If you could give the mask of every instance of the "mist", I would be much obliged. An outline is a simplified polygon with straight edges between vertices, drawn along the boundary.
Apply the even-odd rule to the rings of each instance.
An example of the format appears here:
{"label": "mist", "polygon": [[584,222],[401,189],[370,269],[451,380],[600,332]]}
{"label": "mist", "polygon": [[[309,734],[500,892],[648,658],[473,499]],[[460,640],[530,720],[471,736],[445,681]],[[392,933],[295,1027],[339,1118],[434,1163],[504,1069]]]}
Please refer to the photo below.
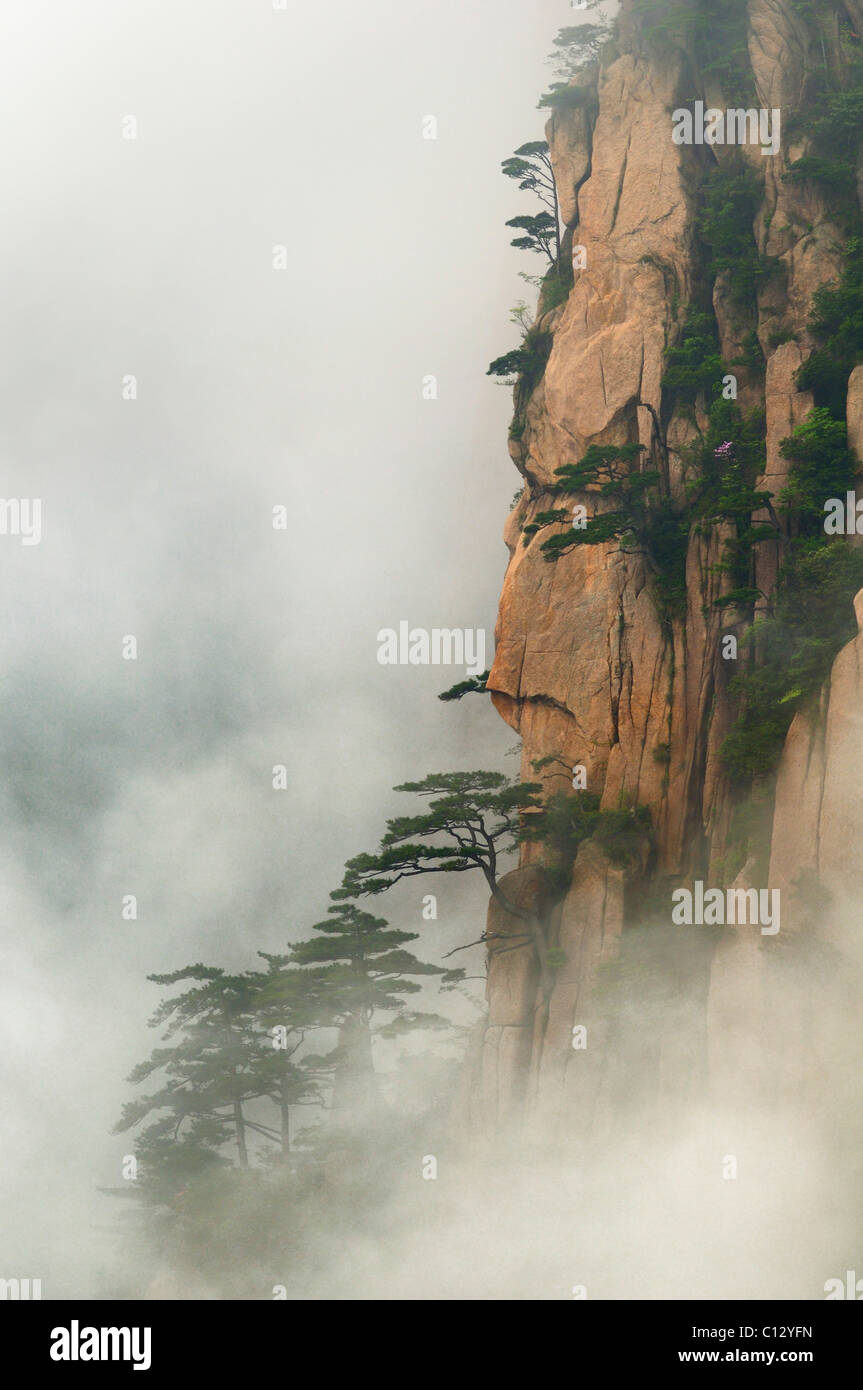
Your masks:
{"label": "mist", "polygon": [[[3,23],[3,301],[2,495],[42,498],[43,539],[34,547],[6,535],[0,548],[7,616],[0,635],[4,918],[2,977],[4,1258],[43,1280],[43,1297],[110,1293],[102,1273],[113,1205],[97,1188],[117,1184],[127,1141],[111,1136],[130,1067],[155,1043],[145,1024],[158,998],[144,976],[200,959],[240,967],[259,949],[281,950],[323,912],[344,860],[378,837],[394,783],[438,767],[496,764],[515,740],[487,708],[458,719],[435,698],[450,672],[378,665],[376,632],[397,622],[492,627],[505,554],[499,531],[518,479],[505,453],[509,395],[485,377],[485,366],[511,332],[506,308],[524,289],[501,223],[513,212],[499,161],[542,128],[535,102],[556,5],[340,4],[275,11],[269,3],[37,3],[7,5]],[[272,790],[273,765],[288,768],[289,791]],[[423,401],[422,377],[438,376],[439,399]],[[428,112],[440,122],[437,142],[421,138]],[[288,507],[289,530],[272,529],[275,505]],[[126,894],[137,896],[137,921],[121,918]],[[121,658],[125,635],[137,637],[137,661]],[[286,270],[272,269],[275,245],[287,247]],[[137,377],[137,399],[122,398],[126,375]],[[458,934],[441,912],[441,943]],[[131,114],[138,138],[122,135]]]}
{"label": "mist", "polygon": [[[43,1297],[269,1298],[283,1285],[291,1298],[569,1298],[583,1285],[592,1297],[819,1297],[824,1280],[853,1266],[855,1236],[834,1186],[834,1157],[783,1102],[767,1121],[746,1102],[728,1116],[699,1103],[670,1136],[645,1134],[637,1110],[603,1148],[503,1140],[490,1150],[455,1143],[448,1108],[460,1051],[442,1049],[440,1078],[398,1081],[400,1049],[379,1048],[381,1072],[399,1120],[354,1115],[359,1156],[304,1195],[306,1245],[271,1254],[203,1252],[197,1271],[145,1237],[114,1195],[133,1139],[113,1133],[133,1067],[159,1039],[146,1026],[160,995],[145,976],[201,961],[241,971],[309,933],[350,857],[378,843],[386,818],[403,809],[391,788],[431,771],[489,767],[516,774],[515,736],[484,700],[437,701],[464,670],[378,663],[378,633],[405,620],[422,628],[484,628],[490,653],[506,552],[500,532],[520,479],[506,452],[511,395],[485,374],[489,361],[516,344],[508,307],[536,297],[503,224],[518,209],[499,163],[524,141],[541,138],[545,114],[535,109],[554,32],[572,17],[561,0],[409,0],[275,8],[266,0],[176,0],[173,5],[9,0],[2,23],[3,184],[2,496],[42,499],[41,544],[0,537],[6,620],[0,629],[3,928],[0,962],[2,1274],[42,1279]],[[434,962],[482,933],[488,895],[477,874],[436,884],[438,918],[423,922],[421,885],[402,884],[381,909]],[[859,1082],[846,1048],[850,1015],[839,997],[830,1034],[843,1117],[859,1106]],[[457,957],[470,979],[447,1007],[466,1034],[481,1016],[484,956],[480,945]],[[721,1162],[745,1133],[747,1185],[721,1182]],[[363,1193],[380,1238],[350,1212]],[[236,1210],[227,1199],[212,1228],[230,1231]],[[850,916],[836,930],[853,956]],[[437,1181],[422,1177],[427,1155],[439,1163]],[[265,1180],[247,1200],[260,1217]],[[437,139],[422,138],[426,116],[437,118]],[[274,767],[286,768],[287,789],[273,789]]]}

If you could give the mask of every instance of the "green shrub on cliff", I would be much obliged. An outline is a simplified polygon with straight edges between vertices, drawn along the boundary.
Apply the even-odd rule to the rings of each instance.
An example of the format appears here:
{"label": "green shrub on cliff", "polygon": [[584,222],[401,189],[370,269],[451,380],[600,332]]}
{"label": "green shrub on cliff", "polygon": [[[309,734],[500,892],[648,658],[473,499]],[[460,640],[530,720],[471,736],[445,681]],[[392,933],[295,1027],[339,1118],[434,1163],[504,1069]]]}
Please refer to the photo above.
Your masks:
{"label": "green shrub on cliff", "polygon": [[[551,83],[550,90],[539,99],[539,108],[570,108],[591,106],[596,104],[596,92],[588,85],[575,87],[570,85],[585,68],[597,60],[603,47],[613,35],[613,25],[603,17],[595,21],[586,21],[560,30],[554,40],[555,51],[547,59],[553,66],[557,80]],[[593,0],[590,9],[597,9],[597,0]]]}
{"label": "green shrub on cliff", "polygon": [[795,430],[792,435],[782,440],[780,446],[781,453],[792,464],[787,485],[779,496],[780,504],[791,520],[794,530],[800,535],[816,537],[824,535],[824,503],[829,498],[838,497],[844,500],[847,490],[853,489],[857,463],[854,453],[847,445],[847,428],[844,420],[834,418],[827,408],[814,408]]}
{"label": "green shrub on cliff", "polygon": [[566,109],[585,108],[595,104],[595,94],[587,87],[575,87],[564,84],[553,84],[547,93],[542,95],[538,104],[539,108]]}
{"label": "green shrub on cliff", "polygon": [[859,225],[859,214],[856,206],[857,150],[863,114],[863,60],[855,53],[844,71],[841,86],[831,79],[828,84],[825,72],[810,78],[809,100],[794,121],[794,127],[810,136],[810,149],[793,163],[781,177],[790,183],[814,179],[829,194],[837,212],[847,225]]}
{"label": "green shrub on cliff", "polygon": [[747,101],[754,96],[754,83],[748,51],[748,0],[726,0],[719,6],[712,0],[688,0],[687,4],[676,0],[632,0],[632,13],[654,52],[663,54],[676,48],[683,49],[694,57],[696,69],[701,76],[716,79],[729,99]]}
{"label": "green shrub on cliff", "polygon": [[597,21],[587,21],[560,29],[554,40],[554,51],[547,60],[553,65],[555,76],[562,82],[571,82],[587,64],[597,59],[603,46],[612,35],[612,23],[602,18]]}
{"label": "green shrub on cliff", "polygon": [[511,243],[514,247],[546,255],[553,269],[559,261],[561,245],[557,189],[548,143],[544,140],[526,142],[501,164],[503,174],[516,182],[520,191],[527,191],[535,195],[543,206],[543,210],[537,214],[521,215],[507,221],[507,226],[523,232],[523,236],[513,239]]}
{"label": "green shrub on cliff", "polygon": [[712,277],[726,274],[733,300],[740,305],[752,305],[758,291],[776,271],[777,261],[759,251],[755,239],[753,225],[762,199],[763,180],[744,159],[738,150],[732,157],[710,173],[704,183],[702,208],[698,220],[699,231],[709,251],[709,270]]}
{"label": "green shrub on cliff", "polygon": [[839,649],[858,632],[852,598],[863,585],[863,552],[840,540],[828,543],[822,538],[794,543],[780,575],[772,615],[755,623],[749,633],[749,666],[732,680],[730,689],[742,701],[742,711],[722,746],[721,759],[731,776],[741,780],[770,772],[776,767],[793,714],[823,685]]}
{"label": "green shrub on cliff", "polygon": [[[545,559],[553,561],[576,546],[597,544],[616,539],[639,547],[645,545],[650,493],[659,484],[659,472],[651,467],[640,471],[635,462],[644,450],[644,445],[632,443],[620,446],[606,445],[591,445],[579,463],[565,465],[555,470],[557,495],[580,496],[590,493],[614,503],[613,508],[587,516],[567,530],[550,537],[540,547]],[[524,528],[525,545],[540,528],[567,520],[570,514],[563,508],[539,514],[533,522]]]}
{"label": "green shrub on cliff", "polygon": [[817,404],[828,407],[836,418],[842,418],[845,412],[847,381],[852,368],[863,360],[863,236],[852,236],[844,248],[844,260],[842,273],[838,281],[821,287],[815,293],[809,327],[818,344],[798,373],[797,383],[800,390],[812,390]]}
{"label": "green shrub on cliff", "polygon": [[674,391],[682,402],[692,405],[700,391],[709,399],[720,390],[724,369],[721,357],[715,320],[712,313],[692,307],[688,311],[677,345],[666,350],[665,359],[666,366],[661,385],[667,390]]}
{"label": "green shrub on cliff", "polygon": [[506,378],[521,378],[524,389],[529,392],[538,383],[542,376],[552,345],[552,338],[551,334],[531,329],[523,341],[522,345],[490,363],[486,374]]}
{"label": "green shrub on cliff", "polygon": [[544,314],[566,302],[574,283],[574,269],[570,256],[562,256],[555,266],[548,271],[541,283],[538,308],[538,315]]}

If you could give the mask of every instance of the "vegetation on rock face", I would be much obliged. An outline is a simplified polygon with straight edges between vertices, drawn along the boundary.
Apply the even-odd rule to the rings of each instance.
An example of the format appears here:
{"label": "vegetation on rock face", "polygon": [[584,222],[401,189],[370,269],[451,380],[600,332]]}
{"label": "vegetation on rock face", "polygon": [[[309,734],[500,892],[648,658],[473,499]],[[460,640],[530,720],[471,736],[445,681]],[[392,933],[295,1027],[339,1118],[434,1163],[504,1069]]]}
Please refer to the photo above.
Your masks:
{"label": "vegetation on rock face", "polygon": [[[679,614],[685,599],[685,561],[689,531],[687,514],[662,493],[660,470],[636,462],[645,451],[643,444],[591,446],[580,462],[557,469],[556,495],[580,497],[584,515],[575,516],[568,508],[555,508],[540,512],[523,529],[523,544],[528,545],[535,534],[551,525],[569,523],[565,531],[556,533],[540,545],[544,558],[552,563],[577,546],[619,541],[623,550],[643,554],[654,573],[655,592],[664,618]],[[586,514],[596,496],[612,504],[608,510]]]}
{"label": "vegetation on rock face", "polygon": [[[479,772],[430,774],[422,782],[401,784],[396,789],[428,800],[428,810],[418,815],[396,817],[387,822],[387,829],[377,853],[360,855],[347,863],[343,885],[331,895],[338,900],[387,891],[402,879],[430,873],[458,873],[478,869],[483,873],[493,894],[500,894],[498,862],[501,855],[511,852],[517,842],[523,813],[539,811],[541,784],[512,782],[501,773]],[[511,910],[504,897],[501,904]]]}
{"label": "vegetation on rock face", "polygon": [[335,900],[385,892],[404,878],[437,873],[461,873],[479,869],[485,878],[491,895],[508,914],[525,925],[522,932],[511,939],[535,950],[546,995],[552,986],[544,924],[540,908],[526,908],[514,901],[502,886],[500,860],[526,838],[545,838],[549,813],[540,800],[541,784],[514,782],[497,772],[431,774],[420,783],[406,783],[395,789],[428,799],[428,810],[420,814],[390,819],[378,852],[358,856],[348,862],[342,886],[331,895]]}
{"label": "vegetation on rock face", "polygon": [[[443,701],[449,701],[458,700],[468,693],[487,693],[487,681],[491,671],[487,670],[476,677],[472,677],[456,684],[440,694],[438,698]],[[513,506],[517,503],[521,494],[519,492],[514,499]]]}
{"label": "vegetation on rock face", "polygon": [[725,0],[720,10],[713,0],[694,0],[690,3],[681,3],[677,0],[633,0],[632,12],[653,53],[666,53],[670,49],[682,49],[691,55],[693,69],[702,83],[706,80],[719,85],[729,100],[746,101],[755,94],[748,47],[748,0]]}
{"label": "vegetation on rock face", "polygon": [[[720,523],[724,524],[722,555],[715,569],[728,576],[729,588],[722,596],[713,601],[718,608],[749,609],[760,596],[753,583],[753,556],[756,545],[763,540],[776,540],[781,534],[781,528],[769,492],[755,486],[765,467],[763,411],[757,409],[744,415],[735,401],[719,397],[713,401],[707,415],[707,429],[692,452],[696,470],[696,479],[691,485],[691,509],[696,526],[703,532]],[[762,520],[755,520],[755,513],[761,513]]]}
{"label": "vegetation on rock face", "polygon": [[[863,580],[860,561],[844,541],[824,535],[824,503],[853,489],[858,463],[848,445],[844,417],[848,375],[863,358],[863,239],[856,202],[857,151],[863,102],[863,58],[855,46],[858,37],[839,25],[844,55],[840,83],[824,69],[811,77],[804,110],[794,117],[795,133],[809,136],[810,148],[785,177],[818,180],[828,191],[836,217],[849,228],[841,278],[816,292],[809,328],[816,345],[798,374],[798,389],[813,391],[816,407],[779,447],[790,466],[787,485],[776,498],[756,485],[765,467],[763,411],[744,412],[722,389],[730,371],[743,366],[754,380],[764,372],[764,357],[754,327],[759,292],[778,273],[778,262],[759,249],[754,230],[763,195],[762,175],[734,151],[701,178],[696,225],[704,245],[706,280],[667,353],[662,383],[672,406],[683,407],[698,427],[696,442],[678,454],[686,482],[686,501],[671,501],[660,464],[639,445],[590,446],[579,463],[556,470],[554,496],[580,500],[587,514],[574,522],[570,507],[552,506],[536,514],[524,531],[524,544],[545,527],[557,529],[539,548],[552,562],[579,545],[613,541],[644,554],[650,563],[659,610],[665,620],[684,614],[686,598],[685,560],[692,533],[722,523],[726,530],[720,567],[729,579],[719,606],[751,617],[758,602],[764,611],[747,635],[748,664],[730,684],[739,712],[721,754],[735,779],[758,777],[775,767],[793,712],[820,688],[841,645],[856,633],[851,598]],[[746,44],[747,5],[741,0],[729,5],[720,25],[708,0],[682,6],[663,0],[636,0],[632,11],[649,45],[685,48],[731,99],[752,95],[752,77]],[[747,328],[739,358],[723,363],[711,300],[717,279]],[[774,594],[760,595],[753,581],[755,551],[764,541],[779,543],[781,564]],[[791,335],[772,336],[772,349]]]}
{"label": "vegetation on rock face", "polygon": [[753,307],[756,294],[778,270],[776,261],[758,250],[754,235],[753,226],[763,195],[763,180],[743,158],[738,151],[734,151],[732,158],[712,170],[704,180],[698,228],[709,253],[709,273],[713,279],[725,273],[734,303]]}
{"label": "vegetation on rock face", "polygon": [[517,248],[545,255],[553,269],[556,265],[558,256],[559,226],[550,213],[541,212],[535,215],[519,215],[507,221],[506,226],[521,231],[522,235],[513,239],[511,245]]}
{"label": "vegetation on rock face", "polygon": [[[591,445],[583,459],[555,470],[555,476],[560,479],[556,489],[560,495],[578,496],[589,490],[614,504],[610,510],[597,513],[544,542],[540,548],[547,559],[556,559],[577,545],[596,544],[615,539],[637,547],[647,545],[647,525],[650,492],[659,484],[659,473],[654,468],[640,471],[634,467],[635,461],[644,450],[644,445],[630,444],[621,446]],[[538,514],[534,521],[524,528],[524,544],[528,544],[533,534],[548,525],[568,521],[571,515],[564,507]]]}
{"label": "vegetation on rock face", "polygon": [[690,306],[677,343],[666,351],[662,387],[675,393],[683,404],[694,405],[699,392],[709,400],[720,390],[723,370],[715,319],[713,313]]}
{"label": "vegetation on rock face", "polygon": [[[558,197],[548,144],[544,140],[525,143],[510,157],[502,162],[502,173],[516,181],[520,190],[533,193],[544,207],[539,213],[518,215],[505,224],[523,234],[511,240],[511,246],[545,256],[550,265],[540,287],[540,307],[543,314],[565,301],[573,284],[573,270],[571,262],[562,258]],[[507,379],[508,384],[518,385],[516,417],[510,431],[511,438],[518,438],[523,424],[521,409],[542,377],[552,346],[551,334],[526,325],[524,315],[520,315],[518,321],[524,335],[521,345],[491,362],[486,374]]]}
{"label": "vegetation on rock face", "polygon": [[[580,463],[556,469],[558,494],[580,496],[585,510],[596,496],[613,502],[613,508],[576,521],[541,544],[544,558],[553,562],[576,546],[619,540],[623,549],[638,551],[646,557],[654,573],[654,591],[661,617],[667,621],[684,615],[686,598],[686,559],[692,527],[722,521],[734,523],[735,537],[726,540],[723,566],[732,576],[737,591],[748,584],[752,546],[763,538],[777,538],[777,518],[753,524],[752,512],[770,506],[770,494],[754,487],[763,466],[763,417],[756,411],[745,417],[733,400],[714,398],[707,415],[707,428],[688,452],[690,478],[685,502],[674,502],[663,488],[660,469],[634,465],[644,450],[644,445],[591,446]],[[663,381],[675,385],[684,399],[699,394],[699,381],[721,382],[722,365],[713,336],[706,327],[708,315],[691,315],[692,334],[677,353]],[[526,546],[539,530],[571,521],[566,507],[539,512],[523,531]]]}
{"label": "vegetation on rock face", "polygon": [[788,520],[791,535],[821,537],[824,541],[824,503],[828,498],[837,497],[844,499],[848,490],[853,490],[857,464],[854,452],[847,446],[847,428],[844,420],[835,418],[826,407],[816,407],[779,446],[783,455],[791,464],[788,483],[781,493],[779,501]]}
{"label": "vegetation on rock face", "polygon": [[[596,102],[596,94],[590,85],[573,85],[591,64],[595,63],[614,32],[614,24],[601,17],[596,20],[583,22],[560,30],[554,40],[554,50],[548,60],[553,68],[556,80],[551,83],[549,90],[540,97],[539,108],[562,109],[593,106]],[[598,6],[598,0],[581,7],[595,10]]]}
{"label": "vegetation on rock face", "polygon": [[798,389],[812,391],[817,404],[828,408],[836,419],[844,419],[848,377],[854,366],[863,361],[863,236],[857,235],[850,238],[844,249],[842,274],[838,282],[823,286],[817,290],[813,298],[813,311],[809,326],[817,345],[798,373]]}
{"label": "vegetation on rock face", "polygon": [[524,232],[524,236],[513,239],[511,243],[514,247],[546,255],[553,270],[559,262],[561,245],[557,190],[547,141],[531,141],[518,148],[512,156],[502,162],[502,171],[505,176],[516,181],[520,190],[532,192],[543,205],[544,209],[540,214],[519,216],[509,220],[505,225]]}
{"label": "vegetation on rock face", "polygon": [[[562,893],[568,888],[580,846],[590,840],[597,844],[610,862],[622,867],[631,863],[652,840],[652,821],[648,807],[629,805],[623,797],[617,809],[601,809],[599,796],[586,790],[574,791],[567,790],[551,793],[544,802],[541,815],[525,821],[520,838],[527,842],[540,842],[543,847],[543,862],[546,874],[557,892]],[[569,782],[572,770],[560,756],[548,755],[531,763],[535,773],[556,765],[564,770],[555,775]]]}
{"label": "vegetation on rock face", "polygon": [[816,291],[809,327],[818,344],[798,374],[798,387],[814,392],[817,405],[780,445],[783,457],[790,462],[788,482],[775,502],[783,520],[783,561],[766,615],[754,623],[748,634],[748,666],[731,681],[731,693],[739,699],[740,712],[721,749],[722,761],[735,780],[764,776],[776,768],[793,714],[819,692],[841,647],[858,633],[852,600],[863,584],[863,555],[841,538],[824,534],[824,505],[829,498],[842,498],[853,489],[859,463],[847,442],[847,428],[844,417],[848,375],[863,354],[863,242],[855,237],[849,242],[841,281]]}
{"label": "vegetation on rock face", "polygon": [[[527,948],[535,952],[544,991],[548,995],[553,983],[545,917],[549,904],[567,890],[580,846],[592,838],[613,863],[624,865],[651,839],[651,818],[647,808],[622,805],[615,809],[600,809],[599,797],[587,790],[556,792],[542,797],[542,784],[515,782],[495,772],[432,774],[419,783],[407,783],[395,789],[428,799],[428,809],[418,815],[390,819],[378,852],[360,855],[348,862],[342,887],[330,895],[337,900],[387,892],[404,878],[440,873],[460,873],[478,869],[484,876],[493,899],[515,920],[524,924],[522,931],[507,934],[507,949]],[[501,858],[515,851],[521,843],[541,843],[546,902],[528,909],[515,901],[501,882]],[[556,763],[567,770],[561,774],[569,783],[572,773],[560,757],[548,756],[532,764],[537,773]],[[478,941],[489,943],[492,939],[484,932]]]}
{"label": "vegetation on rock face", "polygon": [[589,108],[595,104],[595,97],[589,88],[559,84],[553,84],[551,89],[540,98],[539,106],[560,110],[582,108]]}
{"label": "vegetation on rock face", "polygon": [[[691,530],[725,522],[734,529],[724,542],[720,569],[729,576],[730,586],[717,605],[750,612],[757,601],[767,600],[767,611],[747,633],[748,666],[731,681],[730,692],[739,702],[740,713],[722,748],[722,761],[735,780],[761,776],[775,767],[794,711],[820,688],[840,647],[857,632],[851,600],[863,583],[863,556],[824,534],[824,502],[829,497],[843,497],[853,486],[858,463],[848,446],[846,425],[825,406],[816,407],[779,447],[790,464],[788,483],[777,498],[756,485],[765,468],[763,411],[745,413],[719,390],[727,366],[721,361],[713,316],[706,311],[691,309],[677,345],[668,352],[663,386],[685,404],[706,403],[706,423],[687,455],[687,501],[681,506],[662,494],[660,470],[642,463],[643,445],[591,446],[580,462],[556,470],[558,495],[612,504],[573,526],[570,509],[561,507],[539,512],[524,530],[525,545],[544,527],[568,525],[541,545],[542,554],[552,562],[577,546],[618,540],[624,549],[638,549],[651,563],[660,611],[666,618],[683,615],[686,600],[685,563]],[[829,372],[844,384],[856,353],[854,327],[860,308],[853,294],[853,278],[860,268],[852,266],[847,273],[852,283],[845,297],[833,286],[816,295],[813,323],[822,339]],[[783,558],[775,594],[761,595],[752,583],[754,551],[764,541],[780,542]]]}
{"label": "vegetation on rock face", "polygon": [[562,256],[554,268],[550,269],[542,281],[540,289],[538,313],[542,315],[565,303],[574,284],[574,268],[570,257]]}
{"label": "vegetation on rock face", "polygon": [[731,683],[733,693],[742,699],[742,712],[723,744],[721,757],[733,777],[744,780],[771,772],[779,759],[790,722],[798,709],[821,688],[841,647],[858,632],[851,598],[863,585],[863,553],[839,539],[826,545],[823,540],[800,541],[792,547],[781,573],[771,613],[753,624],[748,633],[749,665]]}
{"label": "vegetation on rock face", "polygon": [[612,34],[613,26],[609,21],[601,18],[593,21],[587,21],[560,29],[553,42],[554,50],[548,60],[553,66],[556,78],[561,82],[571,83],[587,65],[598,58],[603,47]]}
{"label": "vegetation on rock face", "polygon": [[[777,498],[756,485],[764,467],[764,424],[762,411],[743,415],[736,403],[719,396],[707,410],[707,428],[694,448],[692,459],[696,480],[690,487],[690,516],[700,527],[720,521],[733,524],[734,534],[725,540],[720,568],[730,577],[730,589],[716,604],[745,611],[766,600],[766,613],[751,626],[747,635],[748,665],[730,682],[730,693],[738,700],[740,713],[723,745],[721,756],[728,771],[738,780],[764,775],[775,767],[794,711],[820,688],[840,647],[857,632],[851,599],[863,582],[863,559],[845,545],[824,535],[824,501],[831,496],[843,497],[853,486],[858,463],[848,446],[846,426],[825,408],[815,408],[779,447],[790,464],[788,483]],[[764,541],[779,542],[783,559],[774,594],[762,595],[752,584],[754,550]],[[685,381],[698,378],[697,359]]]}
{"label": "vegetation on rock face", "polygon": [[803,110],[796,114],[791,128],[795,135],[809,136],[810,148],[790,166],[783,178],[790,182],[815,181],[827,193],[836,213],[849,228],[859,228],[859,212],[856,205],[857,165],[856,157],[863,115],[863,59],[857,46],[849,45],[847,29],[840,44],[845,53],[845,69],[841,85],[837,85],[826,64],[809,75],[808,99]]}
{"label": "vegetation on rock face", "polygon": [[507,378],[520,378],[522,390],[529,393],[542,377],[552,346],[552,338],[550,334],[531,329],[523,341],[522,345],[492,362],[489,366],[486,374]]}

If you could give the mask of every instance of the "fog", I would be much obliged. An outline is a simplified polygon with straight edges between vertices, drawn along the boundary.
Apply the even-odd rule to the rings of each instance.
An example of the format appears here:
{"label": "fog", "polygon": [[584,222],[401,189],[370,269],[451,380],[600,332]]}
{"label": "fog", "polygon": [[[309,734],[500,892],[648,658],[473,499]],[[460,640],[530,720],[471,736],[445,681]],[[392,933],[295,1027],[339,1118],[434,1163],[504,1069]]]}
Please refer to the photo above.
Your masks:
{"label": "fog", "polygon": [[[509,394],[484,375],[487,362],[516,342],[507,309],[526,291],[503,222],[518,209],[498,166],[515,146],[542,133],[535,100],[549,73],[543,62],[564,6],[548,3],[334,3],[275,11],[268,0],[9,2],[2,21],[3,335],[2,496],[42,498],[43,540],[35,546],[5,535],[0,546],[6,620],[0,632],[3,851],[2,1034],[4,1272],[43,1278],[43,1297],[106,1292],[103,1269],[113,1211],[98,1186],[117,1184],[129,1137],[111,1136],[129,1069],[156,1041],[145,1026],[158,994],[144,975],[200,959],[242,969],[259,949],[280,950],[322,914],[345,858],[377,840],[395,782],[441,768],[498,765],[515,738],[489,709],[442,706],[434,696],[462,673],[377,665],[377,630],[393,624],[492,627],[505,554],[499,532],[518,479],[505,452]],[[431,951],[459,936],[444,895]],[[288,768],[288,791],[272,790],[273,765]],[[438,400],[422,399],[424,375],[438,376]],[[122,898],[137,896],[138,920],[122,920]],[[288,507],[288,531],[273,530],[272,508]],[[437,116],[438,140],[422,139],[422,119]],[[137,661],[122,659],[125,636],[137,637]],[[137,399],[123,399],[123,377],[137,377]],[[286,270],[272,268],[275,245],[287,247]],[[457,900],[483,913],[480,889]]]}
{"label": "fog", "polygon": [[[132,1067],[157,1041],[145,1024],[159,996],[145,976],[200,960],[242,970],[309,932],[350,856],[377,843],[396,783],[433,771],[490,766],[515,773],[514,735],[482,700],[443,705],[434,697],[464,672],[377,663],[377,632],[407,619],[414,625],[486,629],[489,653],[506,554],[500,532],[519,480],[505,449],[511,397],[484,374],[489,361],[517,344],[509,306],[533,295],[518,273],[538,268],[509,246],[504,221],[524,208],[499,162],[543,129],[536,97],[550,79],[544,56],[572,11],[562,0],[368,0],[274,10],[269,0],[6,1],[0,46],[2,126],[2,497],[42,498],[42,543],[0,536],[5,622],[0,626],[3,928],[0,948],[2,1276],[41,1278],[44,1298],[142,1294],[159,1261],[138,1279],[112,1197],[131,1138],[112,1134]],[[673,1145],[624,1149],[621,1164],[547,1156],[462,1155],[459,1184],[404,1183],[379,1246],[359,1233],[322,1234],[314,1269],[291,1296],[568,1298],[579,1284],[604,1297],[779,1294],[845,1271],[829,1214],[816,1224],[804,1277],[780,1240],[756,1270],[750,1262],[799,1205],[830,1192],[829,1161],[813,1146],[809,1185],[783,1170],[765,1214],[762,1187],[749,1188],[729,1219],[715,1188],[686,1188],[691,1154],[713,1144],[716,1114],[694,1114]],[[487,895],[471,877],[436,891],[440,911],[417,950],[431,960],[480,933]],[[406,884],[381,911],[402,927],[418,929],[423,889]],[[157,1284],[169,1296],[220,1296],[204,1274],[196,1284]],[[268,1298],[281,1270],[252,1275],[244,1292]],[[755,1163],[769,1163],[776,1135],[750,1136]],[[483,969],[480,949],[460,959],[471,975]],[[455,995],[455,1015],[468,1024],[476,1011]],[[286,766],[288,789],[273,790],[273,766]],[[277,505],[288,508],[287,531],[271,525]],[[425,376],[437,377],[438,399],[423,399]],[[427,115],[437,119],[438,139],[422,139]],[[137,919],[122,918],[127,895],[137,898]],[[126,637],[136,637],[137,659],[123,659]]]}

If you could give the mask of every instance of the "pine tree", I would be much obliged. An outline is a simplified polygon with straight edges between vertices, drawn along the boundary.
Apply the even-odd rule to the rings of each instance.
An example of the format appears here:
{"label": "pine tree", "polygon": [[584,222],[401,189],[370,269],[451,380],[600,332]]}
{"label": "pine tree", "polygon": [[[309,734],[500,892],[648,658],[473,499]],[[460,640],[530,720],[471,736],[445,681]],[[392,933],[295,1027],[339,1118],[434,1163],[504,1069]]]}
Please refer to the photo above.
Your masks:
{"label": "pine tree", "polygon": [[506,225],[525,232],[526,236],[512,240],[512,246],[545,254],[553,268],[559,259],[561,247],[557,190],[548,143],[544,140],[528,142],[517,149],[514,154],[501,163],[504,175],[517,181],[520,190],[534,193],[547,210],[533,216],[527,215],[511,219]]}
{"label": "pine tree", "polygon": [[166,1025],[163,1041],[170,1045],[155,1048],[148,1059],[133,1070],[128,1079],[135,1085],[160,1074],[160,1089],[126,1103],[114,1132],[123,1133],[154,1117],[137,1140],[137,1151],[152,1179],[162,1170],[167,1174],[191,1173],[223,1161],[223,1150],[233,1145],[240,1168],[249,1167],[248,1135],[254,1132],[269,1140],[286,1144],[286,1130],[279,1131],[246,1111],[249,1104],[267,1098],[282,1107],[316,1095],[315,1079],[274,1048],[272,1038],[263,1031],[256,1009],[267,978],[261,971],[232,976],[219,968],[195,964],[168,974],[147,977],[163,987],[188,981],[194,984],[182,994],[162,1001],[150,1021],[151,1028]]}
{"label": "pine tree", "polygon": [[526,823],[542,815],[541,784],[513,782],[500,773],[477,772],[429,774],[422,782],[401,784],[394,789],[431,798],[428,811],[421,815],[397,817],[389,820],[377,854],[363,854],[348,861],[342,887],[331,894],[335,900],[382,893],[402,879],[428,873],[458,873],[479,870],[485,878],[492,896],[507,912],[525,924],[522,940],[534,944],[546,990],[551,984],[543,926],[536,914],[512,902],[500,885],[499,857],[513,851],[525,834]]}
{"label": "pine tree", "polygon": [[[285,963],[315,968],[318,1023],[338,1027],[338,1047],[326,1060],[335,1067],[333,1106],[339,1110],[364,1110],[378,1103],[379,1097],[372,1056],[373,1025],[378,1015],[394,1016],[386,1027],[387,1035],[416,1028],[449,1027],[439,1015],[405,1008],[405,996],[416,994],[421,988],[415,977],[457,978],[461,974],[421,961],[403,947],[417,938],[417,934],[390,928],[385,920],[375,917],[349,902],[330,908],[328,917],[312,927],[318,935],[293,945]],[[269,998],[277,1001],[281,986],[276,972],[269,990]]]}
{"label": "pine tree", "polygon": [[255,990],[253,1005],[255,1021],[260,1031],[255,1073],[261,1087],[260,1095],[270,1100],[278,1110],[281,1153],[285,1159],[291,1151],[291,1107],[323,1104],[321,1084],[331,1069],[327,1059],[314,1054],[294,1060],[306,1042],[309,1032],[332,1024],[332,1015],[328,1007],[323,972],[291,968],[286,957],[259,951],[258,955],[268,962],[268,972],[250,974]]}

